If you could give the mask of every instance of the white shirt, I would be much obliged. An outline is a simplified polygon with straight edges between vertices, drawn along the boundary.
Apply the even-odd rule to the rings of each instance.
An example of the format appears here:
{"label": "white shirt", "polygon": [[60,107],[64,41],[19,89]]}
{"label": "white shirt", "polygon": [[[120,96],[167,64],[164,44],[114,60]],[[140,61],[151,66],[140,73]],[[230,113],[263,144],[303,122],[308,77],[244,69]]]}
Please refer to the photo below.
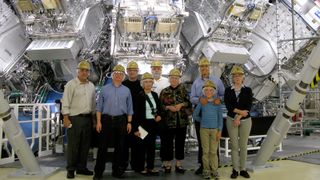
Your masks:
{"label": "white shirt", "polygon": [[80,114],[84,114],[93,113],[95,109],[95,88],[93,84],[89,80],[85,83],[81,83],[79,79],[75,77],[75,79],[69,81],[65,86],[65,87],[62,99],[62,114],[67,115],[65,114],[69,114],[69,116],[74,116]]}
{"label": "white shirt", "polygon": [[156,92],[158,95],[159,97],[161,92],[164,88],[165,88],[169,86],[170,86],[170,84],[168,78],[162,77],[161,75],[160,79],[156,80],[154,80],[154,85],[153,83],[152,91]]}
{"label": "white shirt", "polygon": [[[148,102],[147,100],[146,103],[146,119],[153,119],[156,117],[152,114],[152,110],[149,103]],[[157,108],[157,106],[153,97],[151,93],[147,93],[146,95],[148,96],[152,104],[154,109],[156,110]]]}

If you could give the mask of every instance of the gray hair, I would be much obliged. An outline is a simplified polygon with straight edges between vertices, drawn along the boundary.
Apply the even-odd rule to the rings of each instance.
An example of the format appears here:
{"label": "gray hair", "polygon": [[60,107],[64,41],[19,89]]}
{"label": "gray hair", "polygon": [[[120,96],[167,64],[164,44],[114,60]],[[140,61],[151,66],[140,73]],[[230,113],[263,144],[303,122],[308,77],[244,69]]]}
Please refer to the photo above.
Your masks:
{"label": "gray hair", "polygon": [[[147,80],[149,79],[145,79],[143,80],[141,80],[140,83],[141,86],[144,90],[144,84],[145,80]],[[154,80],[152,80],[153,82],[154,85]]]}

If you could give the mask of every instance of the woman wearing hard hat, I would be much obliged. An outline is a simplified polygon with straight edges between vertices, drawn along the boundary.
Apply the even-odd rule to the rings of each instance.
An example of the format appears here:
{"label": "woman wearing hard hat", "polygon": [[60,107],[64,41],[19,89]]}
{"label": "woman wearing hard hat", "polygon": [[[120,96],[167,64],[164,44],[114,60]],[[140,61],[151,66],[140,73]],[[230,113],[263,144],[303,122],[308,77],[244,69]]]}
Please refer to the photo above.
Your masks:
{"label": "woman wearing hard hat", "polygon": [[231,71],[233,83],[231,87],[226,88],[225,93],[224,99],[227,110],[228,110],[226,124],[230,139],[231,143],[231,153],[233,168],[231,178],[234,179],[238,176],[240,170],[240,175],[246,178],[250,178],[250,176],[246,170],[247,148],[247,144],[252,124],[250,115],[250,111],[252,104],[252,100],[253,96],[251,88],[244,86],[244,73],[243,69],[239,66],[234,66]]}

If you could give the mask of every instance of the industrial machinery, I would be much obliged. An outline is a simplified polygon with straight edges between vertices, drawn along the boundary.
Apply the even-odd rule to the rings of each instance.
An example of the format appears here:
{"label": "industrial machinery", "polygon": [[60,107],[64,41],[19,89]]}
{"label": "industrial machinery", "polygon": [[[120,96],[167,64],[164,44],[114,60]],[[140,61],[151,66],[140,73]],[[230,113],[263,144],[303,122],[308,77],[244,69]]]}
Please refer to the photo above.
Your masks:
{"label": "industrial machinery", "polygon": [[179,68],[183,74],[182,78],[184,82],[191,83],[198,76],[197,63],[200,57],[204,56],[210,60],[212,74],[221,78],[226,86],[230,84],[229,76],[231,68],[235,63],[243,66],[246,72],[245,84],[253,89],[255,101],[253,109],[256,116],[275,116],[288,98],[283,92],[293,92],[296,83],[302,78],[301,71],[307,58],[317,43],[319,34],[320,18],[320,7],[313,1],[304,1],[296,0],[294,5],[288,0],[277,1],[273,0],[124,0],[17,0],[8,1],[0,0],[0,86],[9,103],[42,103],[51,98],[58,98],[62,94],[65,83],[76,75],[76,64],[83,59],[87,59],[93,67],[89,79],[99,87],[105,83],[112,66],[119,63],[125,65],[131,60],[136,60],[140,68],[140,74],[150,70],[151,61],[159,60],[163,62],[163,74],[167,75],[173,67]]}
{"label": "industrial machinery", "polygon": [[[243,64],[247,72],[247,78],[246,85],[252,87],[256,99],[260,102],[265,100],[272,96],[279,97],[278,87],[286,88],[291,90],[298,78],[297,74],[301,68],[305,59],[315,45],[313,37],[317,35],[317,26],[306,21],[308,13],[293,14],[291,19],[290,5],[288,1],[283,1],[275,6],[275,1],[268,2],[260,0],[207,1],[163,0],[140,1],[132,0],[94,1],[71,1],[65,0],[45,1],[18,0],[16,1],[1,1],[1,17],[0,36],[1,40],[0,45],[3,50],[0,54],[1,66],[0,70],[2,86],[5,91],[6,97],[11,95],[9,100],[13,102],[40,102],[46,99],[39,94],[46,94],[50,91],[62,92],[64,83],[74,77],[77,62],[84,58],[89,60],[93,67],[90,78],[94,83],[102,85],[112,65],[119,63],[125,65],[130,60],[135,59],[140,64],[140,73],[150,70],[150,63],[157,58],[164,63],[163,73],[167,74],[174,66],[182,70],[184,81],[191,82],[197,77],[196,65],[200,55],[208,58],[212,65],[212,73],[223,78],[226,85],[230,83],[227,76],[233,64]],[[291,39],[293,33],[295,37],[311,37],[294,41],[279,41],[283,39]]]}

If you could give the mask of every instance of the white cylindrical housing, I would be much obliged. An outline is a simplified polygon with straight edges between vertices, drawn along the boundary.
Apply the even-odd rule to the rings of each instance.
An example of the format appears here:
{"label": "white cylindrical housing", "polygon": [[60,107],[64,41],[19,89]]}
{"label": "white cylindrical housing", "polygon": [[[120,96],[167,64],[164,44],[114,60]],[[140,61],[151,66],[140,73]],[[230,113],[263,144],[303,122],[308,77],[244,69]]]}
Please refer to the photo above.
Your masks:
{"label": "white cylindrical housing", "polygon": [[18,157],[22,165],[25,169],[27,175],[38,174],[41,172],[40,166],[39,165],[32,151],[18,122],[14,115],[11,111],[8,103],[4,98],[3,92],[0,89],[0,119],[3,120],[3,130],[10,143]]}

